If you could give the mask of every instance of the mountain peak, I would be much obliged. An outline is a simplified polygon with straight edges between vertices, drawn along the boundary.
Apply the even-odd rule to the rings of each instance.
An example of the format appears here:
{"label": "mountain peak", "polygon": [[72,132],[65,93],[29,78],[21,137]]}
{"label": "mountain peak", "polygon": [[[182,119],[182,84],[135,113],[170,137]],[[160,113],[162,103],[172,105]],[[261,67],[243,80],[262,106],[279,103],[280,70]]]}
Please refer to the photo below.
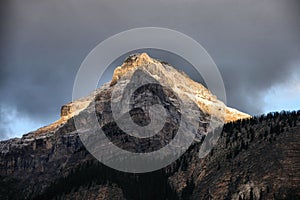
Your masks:
{"label": "mountain peak", "polygon": [[214,95],[205,87],[201,84],[192,80],[183,72],[176,69],[165,62],[151,58],[147,53],[142,53],[138,54],[133,54],[128,57],[121,66],[118,66],[114,71],[111,82],[102,86],[96,90],[90,95],[88,96],[62,106],[60,119],[49,125],[41,128],[33,132],[35,135],[55,131],[56,129],[64,124],[71,118],[87,108],[93,100],[96,95],[101,96],[104,91],[111,91],[116,87],[121,87],[115,84],[123,77],[126,83],[130,82],[130,79],[137,70],[141,70],[156,80],[161,84],[170,88],[178,94],[181,98],[185,99],[187,98],[196,104],[202,112],[221,121],[226,122],[237,121],[235,120],[250,118],[251,116],[232,108],[228,107]]}
{"label": "mountain peak", "polygon": [[128,57],[121,66],[117,67],[114,71],[112,79],[110,84],[111,86],[115,85],[120,78],[125,74],[130,71],[132,71],[136,69],[140,66],[149,65],[147,64],[153,63],[156,61],[150,57],[147,53],[142,53],[140,54],[133,54]]}
{"label": "mountain peak", "polygon": [[166,85],[170,87],[180,95],[185,98],[189,98],[197,104],[200,109],[204,112],[225,122],[235,121],[239,119],[250,118],[251,116],[247,114],[232,108],[229,108],[206,88],[201,84],[192,80],[190,77],[183,72],[177,70],[170,65],[165,62],[160,61],[152,58],[146,53],[139,54],[135,54],[131,55],[125,60],[123,64],[115,69],[113,75],[110,85],[111,87],[117,84],[118,80],[122,77],[127,75],[129,80],[133,73],[138,69],[143,70],[156,79],[161,83]]}

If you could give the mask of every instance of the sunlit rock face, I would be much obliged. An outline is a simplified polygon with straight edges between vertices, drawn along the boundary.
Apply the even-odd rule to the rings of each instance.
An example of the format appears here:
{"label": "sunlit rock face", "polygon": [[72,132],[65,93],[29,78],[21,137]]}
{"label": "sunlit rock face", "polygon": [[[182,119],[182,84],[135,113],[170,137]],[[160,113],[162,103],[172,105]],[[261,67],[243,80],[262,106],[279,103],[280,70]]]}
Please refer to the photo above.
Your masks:
{"label": "sunlit rock face", "polygon": [[190,98],[194,102],[195,102],[202,111],[212,116],[222,120],[226,122],[235,121],[241,119],[250,118],[250,115],[244,113],[232,108],[226,107],[224,103],[222,102],[206,88],[201,84],[196,82],[191,79],[183,72],[178,71],[170,65],[160,61],[151,58],[145,53],[133,55],[127,58],[123,64],[115,69],[112,80],[110,84],[112,86],[116,84],[121,77],[127,76],[128,78],[138,69],[142,70],[146,72],[151,76],[156,79],[161,83],[163,83],[169,87],[173,90],[179,95],[186,98]]}

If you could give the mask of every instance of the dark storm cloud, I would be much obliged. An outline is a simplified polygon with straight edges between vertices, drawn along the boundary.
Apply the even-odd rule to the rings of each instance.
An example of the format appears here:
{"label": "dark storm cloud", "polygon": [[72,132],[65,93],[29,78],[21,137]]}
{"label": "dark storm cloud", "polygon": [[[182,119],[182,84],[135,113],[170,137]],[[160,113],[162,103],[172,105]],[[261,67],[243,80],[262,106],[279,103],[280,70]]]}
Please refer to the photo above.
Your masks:
{"label": "dark storm cloud", "polygon": [[[292,73],[299,73],[300,33],[300,22],[299,3],[295,0],[286,1],[276,0],[249,0],[245,1],[233,0],[223,1],[217,0],[198,1],[194,0],[174,1],[163,0],[157,1],[143,1],[131,0],[127,1],[95,0],[12,0],[1,3],[1,20],[0,79],[1,105],[14,107],[20,115],[25,115],[42,123],[49,123],[58,117],[61,105],[71,100],[72,86],[77,70],[85,57],[94,46],[106,38],[121,31],[136,27],[151,26],[158,26],[178,30],[192,37],[205,47],[217,64],[223,76],[226,88],[229,105],[252,114],[261,113],[264,105],[263,95],[272,85],[287,81]],[[165,54],[161,54],[161,59],[173,63],[176,59]],[[187,67],[186,72],[192,75],[195,74]],[[1,128],[6,127],[1,123]]]}

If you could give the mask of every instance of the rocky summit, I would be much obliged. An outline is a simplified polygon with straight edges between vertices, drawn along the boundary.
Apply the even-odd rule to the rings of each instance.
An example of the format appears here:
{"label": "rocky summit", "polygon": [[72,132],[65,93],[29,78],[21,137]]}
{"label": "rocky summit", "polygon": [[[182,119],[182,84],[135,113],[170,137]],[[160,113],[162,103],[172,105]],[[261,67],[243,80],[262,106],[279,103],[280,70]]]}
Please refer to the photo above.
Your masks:
{"label": "rocky summit", "polygon": [[[257,117],[253,117],[227,106],[202,85],[192,80],[184,73],[177,70],[165,62],[152,59],[146,53],[132,55],[127,58],[122,65],[115,69],[111,82],[103,85],[88,96],[62,106],[60,119],[52,124],[26,134],[21,138],[16,138],[0,142],[0,199],[185,199],[235,199],[239,200],[270,199],[300,199],[300,125],[300,112],[291,112],[273,113]],[[95,112],[99,126],[111,143],[130,152],[146,153],[160,149],[169,143],[176,134],[183,112],[181,108],[182,103],[191,110],[188,117],[197,121],[195,125],[195,140],[185,153],[178,159],[164,168],[151,172],[138,174],[121,172],[106,166],[93,157],[83,144],[79,135],[82,131],[87,134],[98,131],[92,127],[94,122],[90,117],[91,113]],[[150,138],[139,138],[126,134],[118,125],[112,111],[119,105],[113,103],[114,99],[122,100],[126,88],[136,89],[128,93],[129,99],[128,105],[130,109],[127,113],[121,109],[119,115],[120,119],[129,117],[141,127],[151,124],[151,111],[147,112],[152,105],[161,104],[167,117],[164,125],[158,133]],[[215,146],[205,158],[199,158],[199,150],[205,139],[210,138],[215,130],[223,128],[213,125],[226,123]],[[113,155],[106,151],[103,146],[104,156],[113,159]],[[135,84],[145,81],[150,84],[141,87]],[[78,130],[77,122],[80,126],[92,128],[90,129]],[[76,117],[77,123],[73,123]]]}

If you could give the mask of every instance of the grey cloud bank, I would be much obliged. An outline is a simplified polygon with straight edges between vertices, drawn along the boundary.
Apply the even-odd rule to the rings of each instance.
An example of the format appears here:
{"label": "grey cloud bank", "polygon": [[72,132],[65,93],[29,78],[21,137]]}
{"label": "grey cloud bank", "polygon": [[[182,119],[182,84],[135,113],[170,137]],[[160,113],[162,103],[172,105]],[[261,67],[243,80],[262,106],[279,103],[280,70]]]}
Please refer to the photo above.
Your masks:
{"label": "grey cloud bank", "polygon": [[[170,28],[184,33],[192,37],[205,47],[216,63],[223,76],[227,93],[227,101],[228,105],[252,114],[260,114],[265,108],[264,95],[272,86],[287,82],[293,74],[300,74],[300,3],[295,0],[284,1],[276,0],[268,0],[264,1],[252,0],[241,1],[233,0],[223,1],[219,0],[205,1],[186,0],[182,1],[143,1],[131,0],[127,1],[89,0],[43,0],[39,1],[27,0],[3,0],[1,4],[1,15],[0,82],[1,102],[0,123],[0,138],[9,137],[13,130],[9,131],[7,119],[8,112],[6,108],[11,108],[21,116],[25,116],[39,124],[46,124],[58,118],[60,106],[71,100],[73,84],[76,72],[84,58],[95,45],[112,35],[125,30],[137,27],[154,26]],[[183,61],[169,54],[157,51],[152,51],[153,56],[167,61],[175,66],[183,69],[195,79],[200,80],[199,76],[195,76],[190,67],[182,68]],[[112,72],[111,68],[104,79],[109,80]],[[22,126],[22,122],[17,122],[18,126]]]}

